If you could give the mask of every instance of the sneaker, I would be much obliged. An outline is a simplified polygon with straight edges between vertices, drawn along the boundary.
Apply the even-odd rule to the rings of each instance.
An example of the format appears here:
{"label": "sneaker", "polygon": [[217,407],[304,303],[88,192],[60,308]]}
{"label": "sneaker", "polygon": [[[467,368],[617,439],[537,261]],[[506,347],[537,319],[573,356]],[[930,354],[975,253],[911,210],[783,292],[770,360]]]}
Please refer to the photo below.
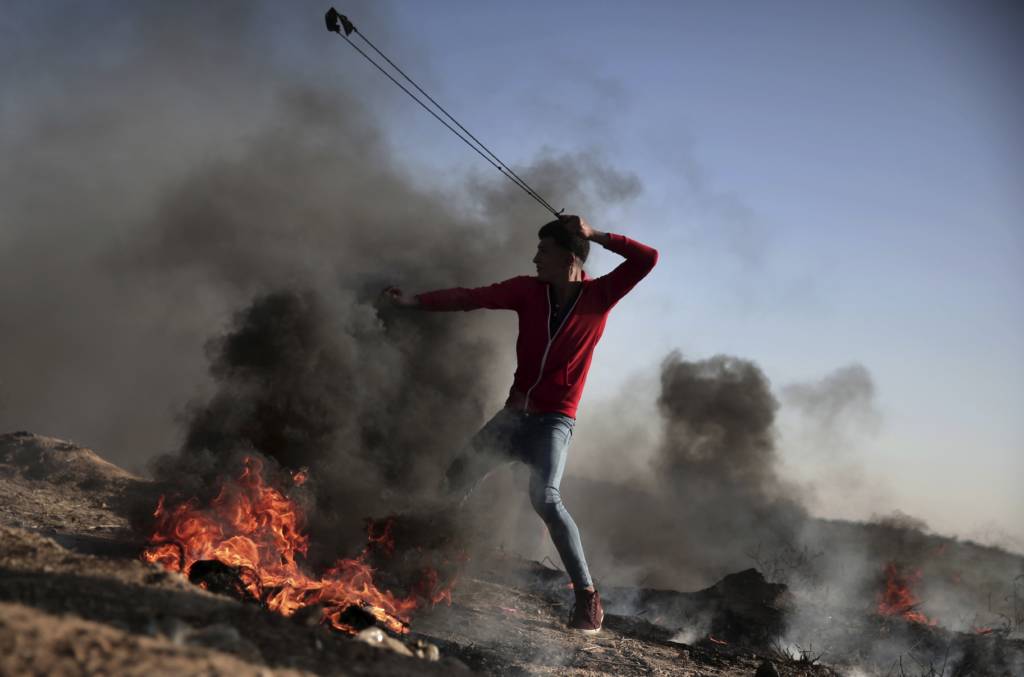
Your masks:
{"label": "sneaker", "polygon": [[599,594],[595,591],[581,590],[575,593],[576,599],[568,625],[570,629],[577,630],[587,634],[597,634],[601,629],[604,617],[604,613]]}

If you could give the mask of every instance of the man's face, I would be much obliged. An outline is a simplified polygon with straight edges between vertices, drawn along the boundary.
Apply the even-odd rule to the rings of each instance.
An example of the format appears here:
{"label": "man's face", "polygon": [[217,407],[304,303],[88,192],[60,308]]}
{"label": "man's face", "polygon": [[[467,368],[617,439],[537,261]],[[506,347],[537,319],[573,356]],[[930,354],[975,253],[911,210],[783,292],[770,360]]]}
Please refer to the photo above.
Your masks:
{"label": "man's face", "polygon": [[538,279],[545,282],[551,282],[566,277],[571,266],[573,255],[557,243],[553,238],[546,237],[539,240],[536,254],[533,259],[537,272]]}

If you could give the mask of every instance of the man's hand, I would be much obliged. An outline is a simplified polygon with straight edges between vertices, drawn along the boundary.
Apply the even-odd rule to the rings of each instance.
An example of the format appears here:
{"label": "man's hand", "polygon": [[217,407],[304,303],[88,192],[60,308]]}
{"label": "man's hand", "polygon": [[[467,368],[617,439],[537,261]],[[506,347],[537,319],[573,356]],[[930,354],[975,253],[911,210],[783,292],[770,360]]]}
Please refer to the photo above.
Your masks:
{"label": "man's hand", "polygon": [[571,234],[589,240],[594,235],[595,231],[582,217],[575,215],[560,215],[559,218]]}
{"label": "man's hand", "polygon": [[565,225],[568,231],[572,234],[598,243],[604,245],[606,241],[605,234],[595,229],[582,217],[575,215],[562,215],[558,217]]}
{"label": "man's hand", "polygon": [[399,288],[395,287],[388,287],[382,290],[381,296],[392,305],[399,308],[420,308],[419,300],[415,296],[411,297],[405,296]]}

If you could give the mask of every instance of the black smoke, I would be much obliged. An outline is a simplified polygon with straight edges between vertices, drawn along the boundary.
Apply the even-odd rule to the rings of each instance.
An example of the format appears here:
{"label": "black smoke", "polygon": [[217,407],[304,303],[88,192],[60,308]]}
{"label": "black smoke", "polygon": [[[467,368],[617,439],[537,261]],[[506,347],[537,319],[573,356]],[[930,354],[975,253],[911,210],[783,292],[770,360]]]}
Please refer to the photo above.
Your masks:
{"label": "black smoke", "polygon": [[[590,465],[599,467],[603,459],[619,455],[640,455],[647,458],[648,474],[623,478],[590,472],[591,479],[570,481],[564,494],[582,528],[596,575],[610,581],[691,590],[712,583],[721,576],[798,546],[801,528],[808,517],[802,505],[802,491],[781,477],[775,420],[778,403],[762,370],[750,360],[721,355],[701,360],[686,360],[678,353],[671,353],[661,364],[656,420],[648,420],[646,425],[660,428],[650,449],[644,447],[649,441],[610,437],[611,442],[586,451]],[[631,402],[625,397],[617,403],[618,414],[629,429]]]}

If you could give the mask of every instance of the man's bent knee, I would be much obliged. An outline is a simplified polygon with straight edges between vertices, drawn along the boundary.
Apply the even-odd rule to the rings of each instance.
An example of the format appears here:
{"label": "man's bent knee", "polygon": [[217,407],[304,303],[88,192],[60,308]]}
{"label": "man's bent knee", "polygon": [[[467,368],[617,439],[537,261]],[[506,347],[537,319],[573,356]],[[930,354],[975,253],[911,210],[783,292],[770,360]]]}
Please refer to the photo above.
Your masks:
{"label": "man's bent knee", "polygon": [[532,491],[530,496],[532,506],[539,516],[546,522],[550,522],[558,519],[563,508],[559,490],[552,487],[546,487],[539,491]]}

